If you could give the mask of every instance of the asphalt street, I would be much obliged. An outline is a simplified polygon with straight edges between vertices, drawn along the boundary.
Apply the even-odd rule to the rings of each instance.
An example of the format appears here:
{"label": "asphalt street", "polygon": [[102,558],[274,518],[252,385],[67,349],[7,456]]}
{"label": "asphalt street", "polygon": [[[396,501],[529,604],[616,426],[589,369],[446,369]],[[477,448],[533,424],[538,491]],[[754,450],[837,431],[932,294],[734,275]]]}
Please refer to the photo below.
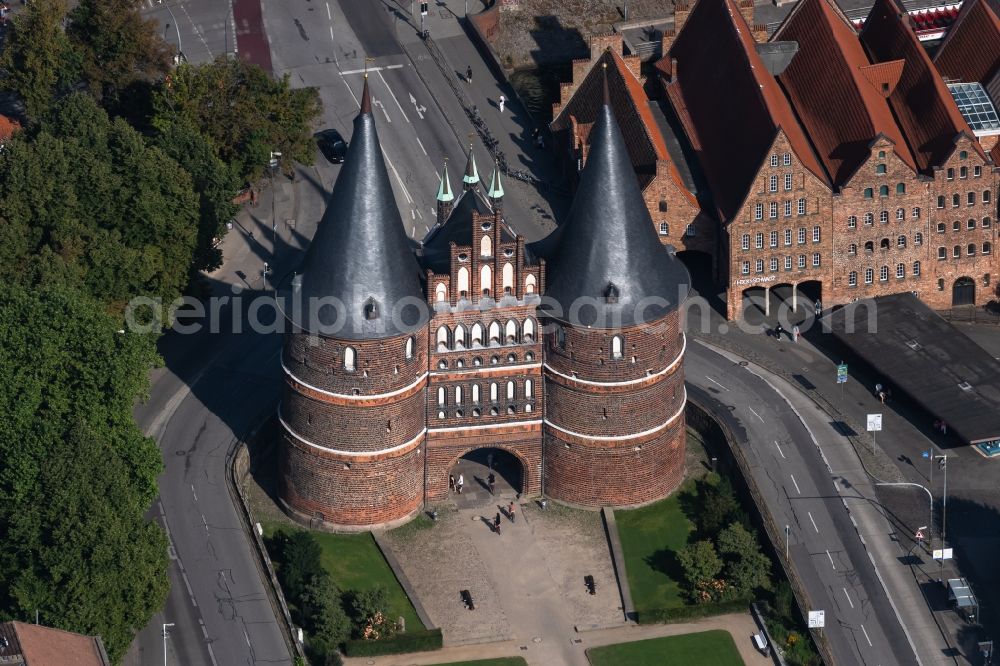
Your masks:
{"label": "asphalt street", "polygon": [[236,39],[237,33],[233,14],[229,0],[142,0],[141,9],[144,17],[156,19],[160,23],[163,38],[183,53],[188,62],[199,63],[210,61],[219,56],[237,52]]}
{"label": "asphalt street", "polygon": [[832,433],[810,431],[781,394],[745,367],[697,343],[688,346],[684,372],[692,394],[714,403],[716,416],[722,415],[741,439],[755,478],[776,524],[789,526],[788,550],[815,609],[826,611],[825,633],[840,664],[913,664],[913,652],[880,585],[874,569],[857,534],[821,452]]}

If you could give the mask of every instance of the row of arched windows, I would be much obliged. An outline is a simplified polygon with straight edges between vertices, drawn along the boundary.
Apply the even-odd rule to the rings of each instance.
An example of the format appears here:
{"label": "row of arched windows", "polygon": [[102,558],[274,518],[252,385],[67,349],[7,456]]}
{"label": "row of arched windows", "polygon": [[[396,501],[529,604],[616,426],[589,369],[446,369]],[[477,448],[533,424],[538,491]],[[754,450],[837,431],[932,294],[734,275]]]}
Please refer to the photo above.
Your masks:
{"label": "row of arched windows", "polygon": [[[864,271],[864,284],[868,285],[874,283],[875,273],[873,268],[866,268]],[[884,282],[888,281],[890,277],[890,267],[884,264],[879,270],[879,281]],[[904,263],[898,263],[895,268],[895,278],[902,279],[906,277],[906,267]],[[848,276],[848,287],[856,287],[858,284],[858,272],[851,271]],[[921,275],[921,265],[919,260],[912,263],[912,277],[918,277]]]}
{"label": "row of arched windows", "polygon": [[[886,185],[883,185],[878,188],[878,193],[880,197],[888,197],[890,193],[890,186]],[[906,192],[906,184],[901,182],[896,184],[895,189],[895,193],[898,195],[904,195]],[[864,199],[870,199],[874,198],[874,188],[869,187],[864,189],[863,193]]]}
{"label": "row of arched windows", "polygon": [[[447,370],[451,365],[447,359],[441,358],[436,365],[439,370]],[[518,356],[514,353],[508,353],[505,360],[509,364],[518,364]],[[524,354],[524,363],[532,363],[536,360],[533,353],[529,351]],[[473,367],[480,367],[484,365],[483,357],[477,356],[472,359]],[[465,359],[460,358],[454,360],[454,368],[459,369],[465,368]],[[490,356],[490,365],[499,365],[501,361],[499,354]]]}
{"label": "row of arched windows", "polygon": [[[974,256],[977,254],[978,246],[976,243],[969,243],[966,247],[966,256]],[[962,245],[954,245],[952,251],[952,258],[960,258],[962,255]],[[990,255],[992,248],[990,242],[983,242],[981,252],[984,255]],[[943,260],[947,259],[947,248],[943,246],[938,248],[938,259]]]}
{"label": "row of arched windows", "polygon": [[[972,218],[967,220],[965,227],[968,230],[973,230],[977,228],[977,221]],[[992,221],[990,217],[983,217],[981,223],[983,229],[991,228],[992,224]],[[960,220],[954,220],[951,225],[952,231],[960,231],[962,228],[962,224]],[[939,222],[937,225],[937,233],[944,233],[947,229],[947,225],[943,222]]]}
{"label": "row of arched windows", "polygon": [[[533,400],[535,396],[535,384],[533,379],[525,379],[519,387],[517,382],[511,380],[504,383],[492,382],[487,385],[486,391],[489,403],[497,403],[503,400],[508,401],[516,400],[520,397],[526,400]],[[465,386],[455,386],[452,392],[445,387],[438,387],[437,392],[437,407],[444,407],[449,405],[460,406],[466,404],[466,397],[474,406],[483,403],[483,387],[479,384],[472,384],[467,393]]]}
{"label": "row of arched windows", "polygon": [[[460,267],[457,273],[457,290],[459,299],[468,298],[471,287],[470,272],[467,267]],[[504,294],[512,294],[514,290],[514,266],[510,263],[505,263],[501,270],[501,289]],[[493,287],[493,269],[488,263],[480,268],[480,283],[483,296],[491,296]],[[444,302],[448,297],[448,291],[446,285],[440,281],[435,288],[435,301]],[[533,273],[525,276],[524,291],[528,294],[535,294],[537,282]]]}
{"label": "row of arched windows", "polygon": [[487,326],[477,322],[468,328],[464,324],[459,324],[452,328],[442,325],[436,330],[435,337],[436,351],[462,350],[472,348],[510,344],[531,343],[535,342],[537,326],[535,320],[530,317],[521,322],[511,319],[502,325],[499,321],[493,321]]}
{"label": "row of arched windows", "polygon": [[[975,191],[969,191],[966,195],[966,204],[970,206],[977,204],[977,196]],[[951,203],[952,207],[959,207],[961,204],[961,196],[958,192],[951,195]],[[982,190],[981,199],[984,204],[990,203],[991,199],[991,190]],[[946,207],[947,198],[944,194],[937,197],[937,208],[942,209]]]}

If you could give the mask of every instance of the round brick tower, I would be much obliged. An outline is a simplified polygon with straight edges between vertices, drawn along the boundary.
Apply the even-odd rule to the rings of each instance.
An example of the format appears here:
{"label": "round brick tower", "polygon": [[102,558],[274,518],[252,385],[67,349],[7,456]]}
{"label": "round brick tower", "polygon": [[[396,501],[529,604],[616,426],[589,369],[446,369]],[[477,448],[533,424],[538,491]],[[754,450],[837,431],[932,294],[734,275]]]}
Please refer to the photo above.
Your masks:
{"label": "round brick tower", "polygon": [[685,341],[679,325],[679,306],[690,280],[682,264],[658,242],[619,128],[608,101],[605,82],[605,101],[591,130],[588,157],[568,219],[559,229],[559,243],[547,262],[548,285],[541,310],[547,321],[544,346],[545,412],[543,451],[543,492],[556,500],[587,506],[622,506],[644,504],[667,496],[683,478],[685,444],[683,356]]}
{"label": "round brick tower", "polygon": [[283,439],[280,499],[288,512],[297,519],[335,529],[365,528],[404,520],[419,510],[423,500],[423,448],[425,433],[425,389],[427,378],[427,319],[420,271],[404,231],[379,146],[366,79],[362,103],[344,165],[299,274],[292,281],[291,333],[286,336],[282,357],[285,385],[280,411]]}

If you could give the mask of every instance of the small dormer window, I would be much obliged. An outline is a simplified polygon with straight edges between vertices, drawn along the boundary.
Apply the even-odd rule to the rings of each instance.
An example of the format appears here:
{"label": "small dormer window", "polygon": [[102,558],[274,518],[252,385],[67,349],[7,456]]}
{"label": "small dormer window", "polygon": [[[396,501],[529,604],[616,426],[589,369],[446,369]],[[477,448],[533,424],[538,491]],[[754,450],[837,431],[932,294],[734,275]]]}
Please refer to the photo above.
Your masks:
{"label": "small dormer window", "polygon": [[609,283],[605,289],[604,294],[605,299],[607,303],[617,303],[619,298],[620,293],[618,287],[613,283]]}
{"label": "small dormer window", "polygon": [[364,307],[364,316],[366,320],[373,320],[378,318],[379,312],[378,303],[373,298],[369,298]]}

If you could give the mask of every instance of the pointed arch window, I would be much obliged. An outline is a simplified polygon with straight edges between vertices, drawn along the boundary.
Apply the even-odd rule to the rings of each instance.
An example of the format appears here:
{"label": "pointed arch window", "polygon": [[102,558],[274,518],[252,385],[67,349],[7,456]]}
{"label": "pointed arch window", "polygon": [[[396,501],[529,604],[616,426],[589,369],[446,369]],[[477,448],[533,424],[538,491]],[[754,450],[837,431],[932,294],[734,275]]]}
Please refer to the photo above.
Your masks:
{"label": "pointed arch window", "polygon": [[534,397],[533,388],[533,380],[529,379],[526,379],[524,385],[525,398],[530,399]]}
{"label": "pointed arch window", "polygon": [[482,325],[477,322],[472,326],[471,333],[471,343],[473,347],[479,346],[483,346],[483,338],[484,330]]}
{"label": "pointed arch window", "polygon": [[514,269],[512,264],[508,262],[503,265],[502,272],[502,286],[504,294],[510,294],[513,292],[514,280]]}
{"label": "pointed arch window", "polygon": [[447,298],[447,289],[444,283],[438,283],[435,289],[435,300],[438,302],[444,302]]}
{"label": "pointed arch window", "polygon": [[490,324],[489,331],[489,345],[499,345],[501,342],[500,335],[501,337],[501,328],[499,322],[495,321]]}
{"label": "pointed arch window", "polygon": [[498,383],[494,382],[490,384],[490,401],[494,403],[498,401]]}
{"label": "pointed arch window", "polygon": [[444,406],[446,403],[446,389],[443,387],[439,387],[437,392],[437,396],[438,406]]}
{"label": "pointed arch window", "polygon": [[624,342],[622,336],[617,335],[612,337],[611,346],[611,358],[616,360],[623,358],[623,350]]}
{"label": "pointed arch window", "polygon": [[517,322],[513,320],[508,320],[505,327],[505,340],[506,344],[517,344],[517,328],[518,330]]}
{"label": "pointed arch window", "polygon": [[493,253],[492,248],[492,240],[488,235],[484,235],[481,240],[481,253],[480,253],[482,257],[491,257]]}
{"label": "pointed arch window", "polygon": [[470,288],[469,285],[470,277],[468,268],[464,267],[461,267],[458,272],[458,285],[459,297],[463,298],[467,297]]}
{"label": "pointed arch window", "polygon": [[405,346],[405,358],[410,359],[413,357],[415,344],[415,340],[412,336],[407,339]]}
{"label": "pointed arch window", "polygon": [[460,324],[455,327],[453,340],[455,349],[464,349],[466,346],[466,328]]}
{"label": "pointed arch window", "polygon": [[479,404],[481,400],[480,388],[480,384],[473,384],[471,389],[472,403],[475,404]]}
{"label": "pointed arch window", "polygon": [[480,284],[483,296],[489,296],[491,292],[492,282],[492,271],[490,265],[482,265]]}
{"label": "pointed arch window", "polygon": [[440,326],[436,332],[436,343],[438,351],[447,351],[449,347],[449,329],[445,326]]}
{"label": "pointed arch window", "polygon": [[535,323],[533,319],[529,317],[524,320],[523,325],[523,338],[525,342],[534,342],[535,336]]}
{"label": "pointed arch window", "polygon": [[532,274],[528,274],[525,279],[525,289],[526,293],[530,294],[535,293],[536,285],[536,277]]}
{"label": "pointed arch window", "polygon": [[515,385],[514,381],[508,381],[506,385],[506,394],[507,400],[514,400],[516,392]]}
{"label": "pointed arch window", "polygon": [[356,350],[352,347],[346,347],[344,351],[343,362],[344,370],[348,372],[354,372],[356,369]]}

